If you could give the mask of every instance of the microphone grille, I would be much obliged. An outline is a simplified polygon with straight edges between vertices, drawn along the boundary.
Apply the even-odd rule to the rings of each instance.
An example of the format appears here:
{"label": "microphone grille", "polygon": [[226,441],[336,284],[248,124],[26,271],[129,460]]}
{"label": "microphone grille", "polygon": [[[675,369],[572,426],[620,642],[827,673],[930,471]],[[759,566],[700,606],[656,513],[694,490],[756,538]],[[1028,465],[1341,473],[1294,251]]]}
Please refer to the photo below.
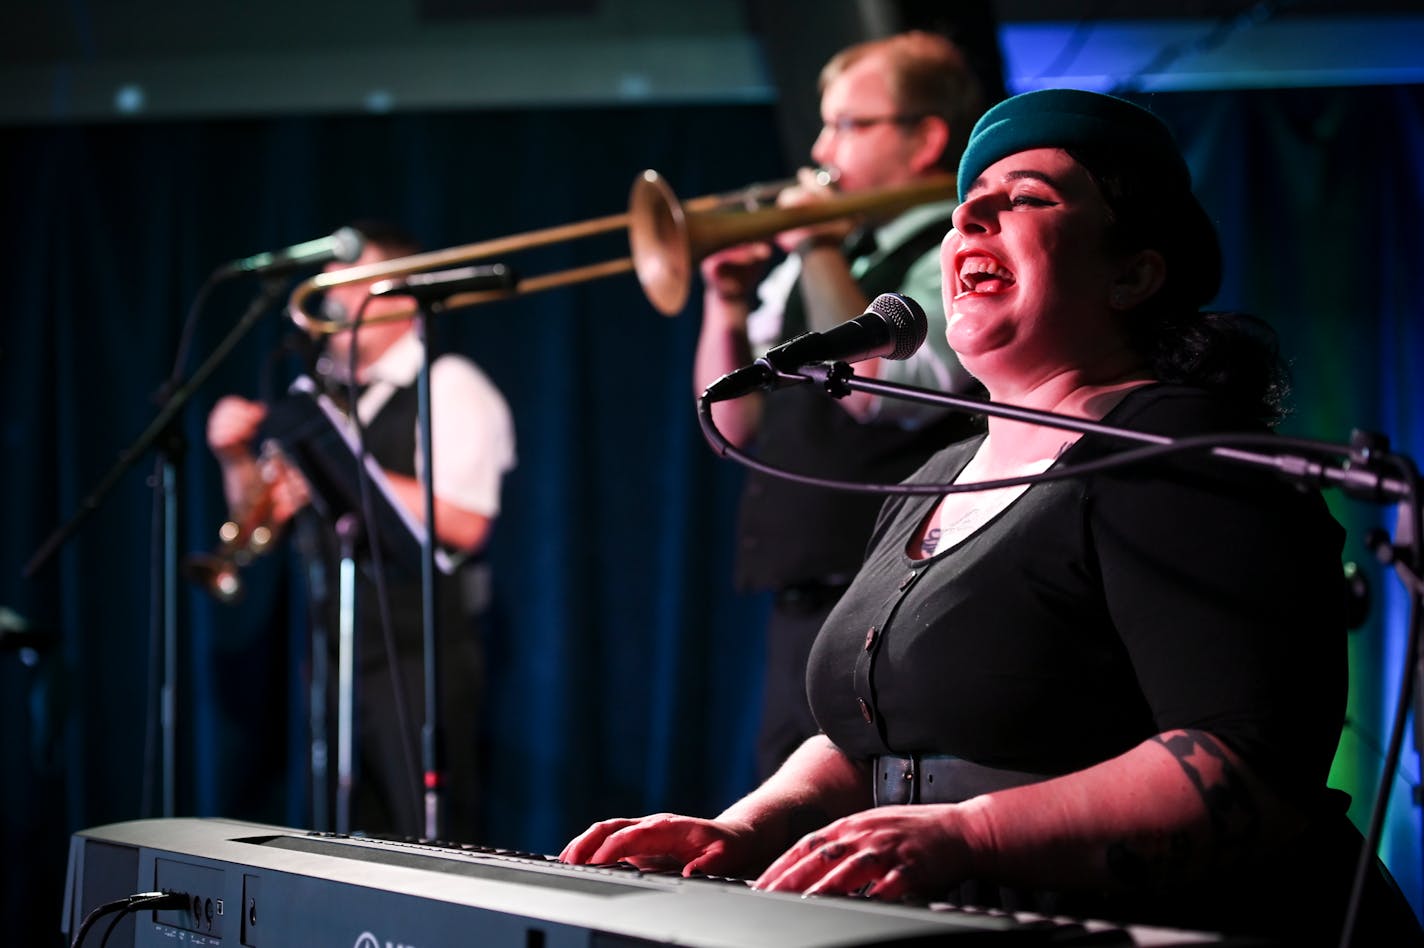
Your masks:
{"label": "microphone grille", "polygon": [[332,250],[335,260],[339,262],[352,263],[359,259],[364,248],[365,238],[358,230],[349,226],[343,226],[332,234]]}
{"label": "microphone grille", "polygon": [[869,310],[880,315],[890,327],[893,335],[893,350],[882,358],[894,360],[906,360],[925,343],[928,333],[928,321],[922,307],[912,299],[899,293],[885,293],[878,296],[871,302]]}

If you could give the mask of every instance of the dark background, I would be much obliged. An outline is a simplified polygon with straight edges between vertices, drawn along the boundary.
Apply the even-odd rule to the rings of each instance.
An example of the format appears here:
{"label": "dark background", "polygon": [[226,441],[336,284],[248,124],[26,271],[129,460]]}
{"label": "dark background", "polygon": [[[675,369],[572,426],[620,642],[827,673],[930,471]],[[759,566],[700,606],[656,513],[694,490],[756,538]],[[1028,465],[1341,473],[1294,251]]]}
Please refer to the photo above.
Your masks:
{"label": "dark background", "polygon": [[[58,553],[28,578],[21,570],[52,531],[70,518],[158,411],[153,395],[172,370],[183,320],[204,277],[225,260],[319,236],[356,217],[394,217],[435,249],[621,212],[636,172],[655,167],[684,198],[783,176],[801,157],[815,121],[814,72],[833,48],[911,22],[953,29],[1013,91],[1050,83],[1119,89],[1161,112],[1182,138],[1205,203],[1225,234],[1227,279],[1218,304],[1257,312],[1276,324],[1296,375],[1291,433],[1343,442],[1355,426],[1383,432],[1417,459],[1424,445],[1424,239],[1424,94],[1418,64],[1395,52],[1420,24],[1418,4],[1377,4],[1342,15],[1324,4],[1182,4],[1173,11],[1196,32],[1160,32],[1131,4],[964,6],[952,23],[937,4],[818,4],[819,18],[771,16],[759,5],[701,4],[678,20],[633,1],[552,4],[543,17],[447,1],[407,10],[384,47],[320,4],[292,4],[286,25],[257,3],[244,23],[146,0],[90,8],[73,4],[9,24],[0,74],[0,157],[9,302],[0,324],[0,604],[29,623],[0,650],[0,910],[16,944],[55,944],[68,834],[88,826],[163,813],[152,576],[155,452],[144,452]],[[710,814],[750,787],[764,600],[730,588],[732,521],[741,470],[712,456],[696,427],[689,379],[698,315],[657,316],[630,275],[457,312],[439,325],[437,343],[476,359],[510,399],[517,427],[519,468],[509,477],[492,553],[498,602],[490,638],[488,843],[549,853],[594,819],[670,808]],[[220,607],[188,585],[178,591],[176,812],[307,826],[301,573],[286,544],[247,571],[251,594],[240,608]],[[1330,496],[1374,591],[1370,621],[1352,636],[1351,714],[1331,781],[1355,795],[1354,818],[1366,820],[1402,666],[1403,594],[1362,545],[1367,528],[1393,525],[1393,512]],[[220,394],[280,391],[295,367],[277,351],[293,328],[274,310],[233,351],[182,414],[176,463],[180,553],[211,549],[223,512],[216,467],[202,443],[203,417]],[[1421,902],[1417,754],[1406,750],[1382,853],[1418,909]],[[253,300],[257,285],[236,282],[214,294],[201,314],[186,372],[196,368]],[[626,239],[616,234],[527,252],[507,261],[527,275],[627,254]],[[415,83],[448,67],[467,48],[464,85]],[[1337,40],[1316,50],[1281,50],[1321,24]],[[681,66],[628,58],[666,48],[682,54]],[[1232,55],[1272,67],[1251,80]],[[546,56],[578,49],[579,34],[605,54]],[[1130,60],[1106,40],[1139,37]]]}

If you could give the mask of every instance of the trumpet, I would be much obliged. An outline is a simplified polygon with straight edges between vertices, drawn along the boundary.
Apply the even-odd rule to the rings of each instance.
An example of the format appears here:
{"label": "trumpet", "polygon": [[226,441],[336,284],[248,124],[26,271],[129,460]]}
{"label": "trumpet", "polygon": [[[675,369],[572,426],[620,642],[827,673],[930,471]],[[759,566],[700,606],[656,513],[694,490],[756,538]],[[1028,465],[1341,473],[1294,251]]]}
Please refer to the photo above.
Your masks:
{"label": "trumpet", "polygon": [[[311,298],[330,287],[419,273],[505,257],[520,251],[623,230],[627,232],[630,256],[549,273],[519,278],[512,287],[455,294],[445,301],[446,309],[474,305],[634,271],[650,303],[663,315],[674,316],[686,305],[697,263],[704,257],[725,247],[767,239],[784,231],[850,217],[893,214],[956,194],[954,177],[943,174],[904,186],[838,195],[814,204],[791,207],[763,206],[793,182],[787,181],[755,185],[735,191],[680,201],[660,173],[647,169],[634,180],[626,213],[318,274],[297,285],[288,301],[288,315],[297,326],[314,336],[350,329],[349,321],[318,317],[311,312]],[[372,322],[409,318],[413,309],[375,316]]]}
{"label": "trumpet", "polygon": [[185,557],[181,565],[183,576],[201,587],[223,604],[233,604],[241,600],[245,591],[240,571],[259,556],[269,551],[277,540],[278,530],[274,520],[275,496],[279,479],[274,461],[281,455],[274,442],[267,442],[258,461],[261,480],[255,495],[240,516],[224,522],[218,530],[219,544],[212,552],[191,554]]}

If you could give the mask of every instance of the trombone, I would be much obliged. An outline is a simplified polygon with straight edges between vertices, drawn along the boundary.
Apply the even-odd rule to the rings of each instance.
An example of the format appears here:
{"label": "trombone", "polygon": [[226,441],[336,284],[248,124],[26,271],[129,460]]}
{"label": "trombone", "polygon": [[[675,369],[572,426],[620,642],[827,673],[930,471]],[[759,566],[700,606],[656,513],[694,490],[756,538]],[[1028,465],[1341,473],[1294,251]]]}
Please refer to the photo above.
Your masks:
{"label": "trombone", "polygon": [[[318,274],[298,285],[287,302],[289,318],[313,337],[350,329],[348,321],[316,317],[309,308],[312,297],[331,287],[424,272],[495,259],[524,250],[626,229],[630,247],[630,256],[520,279],[509,288],[458,293],[444,302],[446,309],[474,305],[634,271],[649,301],[662,315],[675,316],[687,302],[697,262],[711,253],[734,245],[766,239],[783,231],[858,215],[893,215],[914,206],[955,196],[953,176],[937,176],[904,186],[839,195],[815,204],[792,207],[763,206],[793,182],[787,181],[751,186],[737,191],[680,201],[660,173],[648,169],[634,180],[626,213]],[[389,321],[409,317],[414,309],[375,316],[371,321]]]}
{"label": "trombone", "polygon": [[[697,262],[712,252],[742,243],[764,240],[783,231],[861,215],[889,215],[955,194],[955,180],[946,174],[901,187],[837,195],[815,204],[784,208],[768,205],[792,180],[752,185],[739,190],[681,201],[658,172],[649,170],[639,175],[632,186],[627,213],[317,274],[297,286],[288,300],[288,314],[296,325],[314,337],[350,329],[349,321],[313,315],[309,309],[313,297],[330,287],[438,270],[502,257],[521,251],[626,229],[631,250],[628,257],[520,279],[512,287],[455,294],[443,303],[447,309],[468,306],[634,271],[648,299],[660,313],[673,317],[686,305]],[[269,481],[243,517],[223,524],[215,552],[187,557],[184,573],[224,603],[235,602],[244,592],[240,570],[269,547],[275,537],[270,524],[271,486]],[[370,318],[372,323],[408,318],[415,309],[405,309]],[[830,173],[822,171],[821,183],[831,183]]]}

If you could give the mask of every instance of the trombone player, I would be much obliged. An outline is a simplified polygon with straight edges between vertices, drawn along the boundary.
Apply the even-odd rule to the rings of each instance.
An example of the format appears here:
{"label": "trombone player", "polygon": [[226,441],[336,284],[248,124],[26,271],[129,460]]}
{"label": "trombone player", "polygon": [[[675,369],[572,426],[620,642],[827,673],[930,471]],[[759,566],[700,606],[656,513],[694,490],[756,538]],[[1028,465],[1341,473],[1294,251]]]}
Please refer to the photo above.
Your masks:
{"label": "trombone player", "polygon": [[[478,366],[461,355],[446,352],[433,360],[430,369],[435,540],[462,560],[452,575],[439,577],[437,632],[441,636],[442,718],[446,726],[447,834],[466,841],[477,838],[478,733],[482,664],[478,618],[488,596],[488,579],[482,555],[499,511],[502,478],[515,464],[514,427],[506,399]],[[393,635],[389,646],[383,633],[372,561],[368,553],[358,553],[354,791],[351,829],[418,835],[422,832],[419,742],[423,713],[421,589],[418,570],[405,573],[385,563]],[[330,332],[317,371],[335,399],[344,400],[352,364],[359,395],[354,409],[364,428],[366,448],[384,471],[395,499],[418,522],[424,521],[424,493],[419,465],[416,380],[425,355],[412,316],[388,318],[410,307],[401,297],[367,297],[367,285],[352,281],[327,290],[327,310],[352,316],[365,304],[365,322],[359,329]],[[301,472],[281,459],[259,455],[258,444],[267,406],[231,394],[219,400],[208,417],[207,441],[221,468],[228,507],[240,514],[262,497],[275,527],[308,510],[317,521]],[[370,221],[356,226],[366,240],[355,267],[408,256],[421,250],[412,238],[390,225]],[[317,522],[322,566],[336,562],[335,524]],[[332,602],[312,604],[334,616],[334,596]]]}
{"label": "trombone player", "polygon": [[[774,242],[730,247],[703,258],[704,305],[693,379],[695,393],[774,346],[805,331],[824,331],[863,312],[871,299],[883,292],[901,292],[920,302],[929,318],[928,343],[910,359],[899,363],[872,359],[857,364],[857,374],[959,392],[976,385],[946,345],[938,250],[955,204],[947,197],[884,220],[836,220],[779,233]],[[845,194],[951,178],[970,129],[985,107],[980,85],[960,49],[943,36],[913,31],[850,46],[829,59],[819,78],[822,128],[810,152],[820,171],[805,169],[777,201],[786,206],[812,205]],[[740,506],[736,585],[774,592],[767,638],[762,718],[757,745],[758,777],[768,777],[799,744],[818,730],[805,696],[805,668],[811,642],[860,563],[881,498],[814,488],[749,472]],[[716,403],[714,421],[733,444],[756,444],[761,459],[780,467],[852,481],[895,482],[914,471],[938,446],[970,432],[963,416],[928,413],[923,407],[879,401],[861,392],[834,401],[804,387]],[[787,256],[767,274],[767,266],[777,252]]]}

